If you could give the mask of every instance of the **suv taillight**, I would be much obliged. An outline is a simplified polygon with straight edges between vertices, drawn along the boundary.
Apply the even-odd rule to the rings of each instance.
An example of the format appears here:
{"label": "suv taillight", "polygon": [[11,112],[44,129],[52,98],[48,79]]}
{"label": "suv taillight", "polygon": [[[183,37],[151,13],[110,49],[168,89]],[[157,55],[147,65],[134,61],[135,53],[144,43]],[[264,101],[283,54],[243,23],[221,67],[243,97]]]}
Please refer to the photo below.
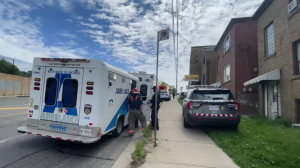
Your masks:
{"label": "suv taillight", "polygon": [[188,109],[192,109],[193,103],[192,102],[188,102],[187,105]]}
{"label": "suv taillight", "polygon": [[235,105],[235,110],[239,111],[240,109],[240,104],[237,102],[235,103],[236,107]]}

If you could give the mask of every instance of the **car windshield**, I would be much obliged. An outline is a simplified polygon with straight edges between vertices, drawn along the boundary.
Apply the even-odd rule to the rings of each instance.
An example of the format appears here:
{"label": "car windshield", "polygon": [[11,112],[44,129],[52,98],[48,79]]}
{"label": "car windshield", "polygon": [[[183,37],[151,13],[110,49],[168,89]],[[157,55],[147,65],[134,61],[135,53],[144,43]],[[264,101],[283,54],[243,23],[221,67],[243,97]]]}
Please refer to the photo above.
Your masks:
{"label": "car windshield", "polygon": [[161,93],[167,93],[167,91],[163,90],[162,89]]}
{"label": "car windshield", "polygon": [[202,91],[196,90],[191,94],[190,99],[199,100],[232,100],[233,98],[233,96],[229,90],[210,90]]}

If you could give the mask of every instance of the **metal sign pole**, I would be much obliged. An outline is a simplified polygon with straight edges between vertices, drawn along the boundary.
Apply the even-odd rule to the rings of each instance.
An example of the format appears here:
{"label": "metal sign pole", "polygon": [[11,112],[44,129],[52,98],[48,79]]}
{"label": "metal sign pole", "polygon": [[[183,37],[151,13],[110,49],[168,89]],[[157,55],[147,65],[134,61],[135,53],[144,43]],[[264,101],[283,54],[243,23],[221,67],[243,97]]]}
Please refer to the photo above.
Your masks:
{"label": "metal sign pole", "polygon": [[157,121],[158,123],[157,118],[157,113],[158,101],[157,103],[158,99],[158,93],[159,95],[158,90],[158,69],[159,53],[159,33],[158,31],[157,38],[157,55],[156,70],[156,83],[155,98],[155,121],[154,136],[154,147],[158,146],[157,145],[156,137]]}

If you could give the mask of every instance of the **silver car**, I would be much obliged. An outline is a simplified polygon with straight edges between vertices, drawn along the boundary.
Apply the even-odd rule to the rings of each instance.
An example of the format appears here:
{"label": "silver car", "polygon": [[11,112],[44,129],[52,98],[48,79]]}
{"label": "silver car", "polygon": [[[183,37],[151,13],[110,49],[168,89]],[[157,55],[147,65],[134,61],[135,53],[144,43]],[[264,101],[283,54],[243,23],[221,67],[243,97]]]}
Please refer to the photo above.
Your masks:
{"label": "silver car", "polygon": [[208,88],[204,87],[195,87],[189,90],[187,96],[183,101],[183,114],[184,121],[183,123],[185,128],[189,128],[193,125],[211,125],[228,126],[237,129],[240,122],[240,115],[238,112],[240,107],[239,103],[235,101],[233,96],[230,90],[222,88],[211,88],[213,87]]}

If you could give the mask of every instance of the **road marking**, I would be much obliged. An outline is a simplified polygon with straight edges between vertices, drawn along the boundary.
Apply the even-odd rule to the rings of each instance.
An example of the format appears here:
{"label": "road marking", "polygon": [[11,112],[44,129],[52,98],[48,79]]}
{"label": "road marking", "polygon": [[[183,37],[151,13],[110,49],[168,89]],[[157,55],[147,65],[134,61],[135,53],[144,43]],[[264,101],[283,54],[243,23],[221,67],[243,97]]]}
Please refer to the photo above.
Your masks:
{"label": "road marking", "polygon": [[18,113],[5,115],[1,115],[0,118],[11,116],[23,114],[29,113],[27,112],[21,112],[23,113]]}
{"label": "road marking", "polygon": [[13,139],[27,135],[28,134],[24,134],[19,136],[18,136],[7,139],[0,141],[0,143],[2,143]]}
{"label": "road marking", "polygon": [[0,106],[0,108],[4,108],[13,107],[20,107],[28,105],[29,104],[17,104],[19,105],[14,105],[4,106]]}
{"label": "road marking", "polygon": [[23,109],[28,109],[28,107],[10,107],[8,108],[0,108],[0,110],[10,110]]}

